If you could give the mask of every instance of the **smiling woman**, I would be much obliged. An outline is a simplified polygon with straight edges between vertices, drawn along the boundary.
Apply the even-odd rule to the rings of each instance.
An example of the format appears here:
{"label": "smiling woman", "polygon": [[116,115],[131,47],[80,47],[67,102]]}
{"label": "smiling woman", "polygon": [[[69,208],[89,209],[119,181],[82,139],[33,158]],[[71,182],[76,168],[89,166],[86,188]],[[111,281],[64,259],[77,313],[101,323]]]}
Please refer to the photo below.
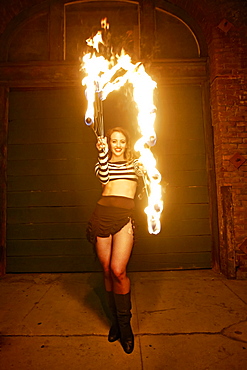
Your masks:
{"label": "smiling woman", "polygon": [[[138,176],[143,175],[138,169],[138,160],[132,158],[133,156],[130,147],[130,141],[127,132],[121,128],[117,127],[109,131],[107,135],[107,139],[100,139],[96,145],[99,151],[99,161],[96,165],[95,170],[97,175],[104,186],[102,194],[104,196],[122,196],[134,199],[136,191]],[[109,145],[108,147],[107,141]]]}
{"label": "smiling woman", "polygon": [[119,126],[109,131],[106,138],[99,137],[96,146],[99,152],[98,162],[95,167],[96,176],[98,176],[103,186],[102,196],[98,203],[89,223],[87,231],[89,241],[93,243],[98,257],[103,269],[105,286],[107,294],[108,302],[112,315],[112,325],[108,337],[109,342],[113,342],[120,338],[123,349],[127,353],[132,353],[134,346],[134,338],[130,324],[131,313],[130,286],[130,281],[126,273],[126,269],[131,255],[134,238],[134,223],[133,219],[134,201],[137,186],[138,176],[142,176],[142,172],[138,165],[138,160],[133,159],[132,153],[130,149],[130,142],[128,133]]}
{"label": "smiling woman", "polygon": [[113,159],[124,160],[124,155],[126,148],[126,139],[124,135],[120,132],[114,131],[111,136],[110,139],[110,145],[112,152],[112,154],[111,161],[115,160]]}

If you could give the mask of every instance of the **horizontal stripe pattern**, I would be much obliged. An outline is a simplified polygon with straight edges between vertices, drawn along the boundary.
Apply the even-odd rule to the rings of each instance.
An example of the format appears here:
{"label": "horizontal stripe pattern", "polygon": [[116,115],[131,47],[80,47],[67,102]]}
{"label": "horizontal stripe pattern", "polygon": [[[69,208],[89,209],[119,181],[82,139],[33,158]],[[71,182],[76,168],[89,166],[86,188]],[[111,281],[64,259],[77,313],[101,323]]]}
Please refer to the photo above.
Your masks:
{"label": "horizontal stripe pattern", "polygon": [[132,161],[116,162],[108,162],[108,154],[103,152],[99,152],[98,161],[95,166],[95,173],[97,177],[98,177],[102,184],[106,185],[110,181],[118,180],[119,179],[123,179],[133,181],[138,181],[138,176],[142,176],[142,172],[139,168],[138,159],[130,160]]}

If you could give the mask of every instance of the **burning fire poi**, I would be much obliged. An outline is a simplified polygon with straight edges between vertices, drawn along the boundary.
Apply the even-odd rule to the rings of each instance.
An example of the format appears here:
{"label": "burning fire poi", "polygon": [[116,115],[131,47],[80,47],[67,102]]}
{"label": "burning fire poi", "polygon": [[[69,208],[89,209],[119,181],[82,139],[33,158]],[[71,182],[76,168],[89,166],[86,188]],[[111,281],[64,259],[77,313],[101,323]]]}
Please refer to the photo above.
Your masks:
{"label": "burning fire poi", "polygon": [[[110,92],[120,89],[126,83],[132,84],[133,88],[133,98],[135,102],[138,113],[137,119],[140,132],[142,136],[135,144],[134,149],[140,153],[139,162],[143,165],[144,169],[143,178],[148,199],[148,205],[145,209],[145,213],[147,214],[148,230],[150,234],[159,234],[161,227],[160,218],[163,207],[161,181],[161,175],[156,167],[156,161],[150,149],[156,142],[156,134],[154,128],[154,124],[156,116],[156,108],[154,104],[153,94],[156,87],[156,83],[146,72],[142,62],[132,63],[131,57],[122,50],[120,55],[112,53],[110,59],[106,59],[104,56],[99,54],[99,43],[104,44],[102,37],[102,31],[98,31],[95,36],[86,40],[87,44],[93,48],[93,52],[86,53],[82,59],[82,70],[86,73],[81,85],[86,86],[86,95],[88,103],[85,119],[86,125],[92,125],[94,122],[95,111],[94,102],[95,104],[96,93],[101,101],[105,100]],[[101,20],[101,27],[106,30],[110,28],[106,19]]]}

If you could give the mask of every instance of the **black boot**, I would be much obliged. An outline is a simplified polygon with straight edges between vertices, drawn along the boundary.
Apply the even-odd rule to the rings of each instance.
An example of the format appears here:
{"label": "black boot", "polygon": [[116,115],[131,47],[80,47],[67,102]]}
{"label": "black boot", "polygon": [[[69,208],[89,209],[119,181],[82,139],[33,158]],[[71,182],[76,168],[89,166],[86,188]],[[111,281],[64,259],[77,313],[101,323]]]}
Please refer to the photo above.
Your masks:
{"label": "black boot", "polygon": [[110,342],[114,342],[120,338],[120,331],[118,323],[116,307],[115,302],[114,295],[112,291],[107,291],[107,298],[108,306],[110,310],[112,323],[110,330],[109,329],[108,340]]}
{"label": "black boot", "polygon": [[131,314],[130,309],[131,311],[131,306],[130,293],[124,294],[115,294],[114,292],[115,301],[116,305],[118,322],[120,330],[121,335],[120,338],[121,344],[125,352],[129,354],[133,351],[134,347],[134,336],[131,328],[130,321],[132,315]]}

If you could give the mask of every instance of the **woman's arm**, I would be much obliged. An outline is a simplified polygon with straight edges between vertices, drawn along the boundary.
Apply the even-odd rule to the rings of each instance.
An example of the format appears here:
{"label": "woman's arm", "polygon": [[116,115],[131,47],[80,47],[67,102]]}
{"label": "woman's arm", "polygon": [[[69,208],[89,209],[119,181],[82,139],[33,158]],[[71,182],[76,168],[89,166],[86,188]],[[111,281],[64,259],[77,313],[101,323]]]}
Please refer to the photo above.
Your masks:
{"label": "woman's arm", "polygon": [[98,150],[98,161],[95,166],[95,173],[96,175],[99,179],[102,184],[105,185],[109,182],[109,178],[108,159],[108,147],[106,138],[103,138],[99,137],[97,143],[96,142],[96,147]]}

